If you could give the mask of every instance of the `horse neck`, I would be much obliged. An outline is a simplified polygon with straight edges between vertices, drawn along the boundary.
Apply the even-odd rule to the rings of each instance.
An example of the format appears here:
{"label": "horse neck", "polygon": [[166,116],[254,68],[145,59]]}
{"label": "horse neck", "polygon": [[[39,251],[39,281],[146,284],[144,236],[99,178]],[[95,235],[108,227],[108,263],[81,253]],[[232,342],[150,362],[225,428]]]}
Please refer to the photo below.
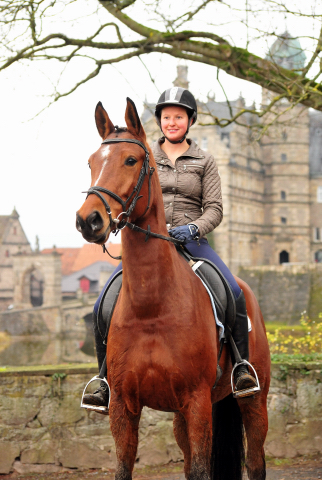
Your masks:
{"label": "horse neck", "polygon": [[[122,232],[123,285],[123,289],[130,295],[132,291],[136,299],[140,296],[141,291],[146,299],[149,294],[151,301],[156,295],[160,296],[160,287],[164,292],[164,285],[168,278],[173,278],[174,270],[177,257],[177,253],[174,247],[170,242],[160,239],[151,237],[145,242],[145,234],[133,231],[126,227]],[[152,189],[152,196],[150,208],[143,218],[136,221],[135,224],[141,228],[147,229],[149,224],[151,232],[167,236],[167,232],[162,195],[160,187],[157,182],[153,182]]]}

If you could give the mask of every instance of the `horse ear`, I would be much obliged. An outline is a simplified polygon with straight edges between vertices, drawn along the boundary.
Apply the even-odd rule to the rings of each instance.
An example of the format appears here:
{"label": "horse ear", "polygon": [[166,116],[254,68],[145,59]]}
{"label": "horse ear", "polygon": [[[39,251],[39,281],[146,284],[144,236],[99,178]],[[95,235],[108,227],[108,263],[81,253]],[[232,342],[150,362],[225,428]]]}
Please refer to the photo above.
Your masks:
{"label": "horse ear", "polygon": [[103,140],[105,140],[108,135],[114,131],[114,126],[110,119],[101,102],[98,102],[98,103],[95,110],[95,119],[97,128],[100,135]]}
{"label": "horse ear", "polygon": [[136,107],[134,103],[131,99],[127,97],[127,105],[125,115],[125,119],[128,131],[134,135],[145,138],[145,133],[140,120]]}

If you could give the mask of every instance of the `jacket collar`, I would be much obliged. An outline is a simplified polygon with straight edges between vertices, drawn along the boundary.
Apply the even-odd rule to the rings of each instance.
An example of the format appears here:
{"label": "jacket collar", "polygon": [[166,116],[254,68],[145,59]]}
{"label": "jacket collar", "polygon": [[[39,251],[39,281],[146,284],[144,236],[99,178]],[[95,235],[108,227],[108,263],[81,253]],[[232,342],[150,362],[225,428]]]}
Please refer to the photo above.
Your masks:
{"label": "jacket collar", "polygon": [[[161,145],[164,141],[163,137],[159,138],[154,144],[152,149],[154,157],[157,163],[167,164],[171,164],[173,166],[172,162],[168,158],[165,152],[162,150]],[[201,154],[203,153],[195,142],[191,139],[187,139],[189,146],[188,150],[181,155],[178,159],[182,159],[186,157],[197,159],[203,159],[205,156]]]}

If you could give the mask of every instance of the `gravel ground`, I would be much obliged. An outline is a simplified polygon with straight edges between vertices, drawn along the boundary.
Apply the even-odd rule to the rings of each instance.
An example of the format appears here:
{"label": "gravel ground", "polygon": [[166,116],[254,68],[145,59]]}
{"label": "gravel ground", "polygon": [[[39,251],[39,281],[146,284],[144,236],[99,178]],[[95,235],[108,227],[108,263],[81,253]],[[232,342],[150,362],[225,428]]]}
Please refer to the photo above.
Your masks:
{"label": "gravel ground", "polygon": [[[266,480],[315,480],[322,479],[322,456],[312,458],[303,458],[295,460],[288,464],[282,461],[280,465],[276,465],[274,461],[268,461],[267,468],[267,475]],[[23,474],[14,473],[7,475],[0,475],[0,480],[98,480],[112,480],[114,477],[112,470],[104,471],[100,470],[78,471],[69,470],[65,472],[40,474],[41,473]],[[182,463],[178,464],[173,464],[168,466],[155,468],[135,469],[133,477],[137,480],[144,480],[148,479],[155,480],[184,480],[183,469]],[[249,477],[245,476],[245,480]]]}

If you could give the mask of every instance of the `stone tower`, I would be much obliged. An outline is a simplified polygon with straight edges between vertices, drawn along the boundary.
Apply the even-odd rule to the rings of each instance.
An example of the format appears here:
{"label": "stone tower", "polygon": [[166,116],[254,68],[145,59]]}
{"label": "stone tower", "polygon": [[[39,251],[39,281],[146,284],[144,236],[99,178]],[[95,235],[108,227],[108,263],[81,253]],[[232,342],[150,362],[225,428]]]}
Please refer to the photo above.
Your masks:
{"label": "stone tower", "polygon": [[[263,264],[276,264],[286,262],[310,262],[310,189],[309,166],[309,110],[302,105],[298,105],[289,110],[289,104],[286,100],[282,100],[274,107],[274,114],[268,114],[265,119],[266,123],[272,121],[276,114],[280,115],[277,122],[270,127],[269,132],[262,140],[262,152],[263,166],[265,170],[264,193],[264,222],[265,228],[263,242]],[[303,68],[305,63],[305,55],[297,38],[291,38],[290,33],[286,32],[275,41],[270,50],[268,57],[279,66],[289,69],[295,70]],[[263,109],[272,100],[275,94],[263,89],[262,96]]]}
{"label": "stone tower", "polygon": [[188,74],[188,67],[183,65],[178,65],[177,68],[177,78],[174,80],[173,85],[177,87],[180,87],[185,89],[189,89]]}

